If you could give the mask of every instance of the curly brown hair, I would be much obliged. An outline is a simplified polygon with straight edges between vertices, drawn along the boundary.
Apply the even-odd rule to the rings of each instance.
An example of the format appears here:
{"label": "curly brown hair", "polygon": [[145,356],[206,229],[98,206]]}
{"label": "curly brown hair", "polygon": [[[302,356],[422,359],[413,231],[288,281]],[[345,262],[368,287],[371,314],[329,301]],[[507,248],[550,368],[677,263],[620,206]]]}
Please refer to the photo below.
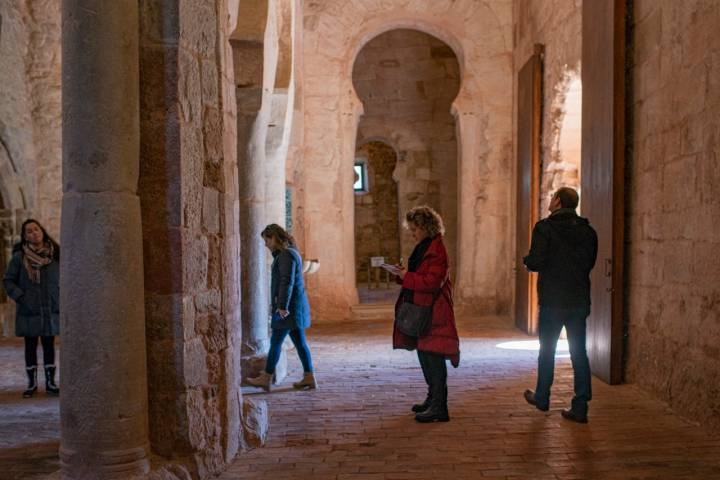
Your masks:
{"label": "curly brown hair", "polygon": [[427,232],[429,236],[433,237],[439,234],[444,234],[445,230],[442,218],[435,210],[428,206],[424,205],[411,208],[406,214],[403,224],[405,228],[408,228],[411,223]]}
{"label": "curly brown hair", "polygon": [[294,238],[284,229],[280,226],[276,224],[267,225],[261,233],[261,236],[267,238],[275,238],[278,245],[285,249],[296,246]]}

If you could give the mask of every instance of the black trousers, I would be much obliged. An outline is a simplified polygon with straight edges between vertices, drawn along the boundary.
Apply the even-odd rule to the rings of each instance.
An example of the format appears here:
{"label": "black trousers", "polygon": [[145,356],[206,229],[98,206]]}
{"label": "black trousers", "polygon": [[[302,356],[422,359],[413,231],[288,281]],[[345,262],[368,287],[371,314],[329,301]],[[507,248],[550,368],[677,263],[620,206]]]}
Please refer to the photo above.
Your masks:
{"label": "black trousers", "polygon": [[25,341],[25,359],[26,367],[33,367],[37,365],[37,352],[38,340],[41,339],[43,351],[43,361],[44,365],[54,365],[55,359],[54,336],[44,336],[40,337],[24,337]]}
{"label": "black trousers", "polygon": [[428,395],[431,397],[432,405],[447,408],[447,369],[445,356],[417,350],[417,352],[419,360],[425,380],[428,386]]}
{"label": "black trousers", "polygon": [[574,412],[581,415],[586,415],[588,410],[588,402],[592,399],[591,378],[591,372],[586,349],[586,320],[589,314],[589,307],[585,306],[576,308],[559,308],[545,307],[541,305],[539,315],[539,335],[540,349],[538,357],[538,375],[535,398],[538,403],[545,406],[549,405],[550,393],[554,378],[555,355],[557,344],[563,325],[566,329],[572,365],[574,372],[574,389],[575,395],[572,401],[571,407]]}

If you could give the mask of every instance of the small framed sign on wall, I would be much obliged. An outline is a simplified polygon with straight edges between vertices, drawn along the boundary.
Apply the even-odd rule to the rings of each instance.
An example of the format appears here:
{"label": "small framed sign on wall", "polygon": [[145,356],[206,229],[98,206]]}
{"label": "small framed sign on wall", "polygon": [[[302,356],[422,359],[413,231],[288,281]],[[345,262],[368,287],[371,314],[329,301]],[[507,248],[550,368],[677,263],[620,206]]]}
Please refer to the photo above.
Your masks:
{"label": "small framed sign on wall", "polygon": [[364,194],[369,191],[368,186],[368,180],[367,163],[367,159],[363,158],[357,158],[354,165],[354,192],[357,194]]}

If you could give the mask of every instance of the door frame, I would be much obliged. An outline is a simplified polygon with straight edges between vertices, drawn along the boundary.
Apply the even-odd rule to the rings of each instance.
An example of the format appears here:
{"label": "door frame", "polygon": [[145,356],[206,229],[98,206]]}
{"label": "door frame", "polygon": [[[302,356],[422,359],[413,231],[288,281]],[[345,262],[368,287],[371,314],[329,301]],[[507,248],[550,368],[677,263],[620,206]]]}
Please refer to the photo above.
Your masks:
{"label": "door frame", "polygon": [[[516,264],[515,268],[516,280],[515,325],[521,330],[531,335],[537,334],[538,322],[537,275],[527,272],[522,262],[522,258],[527,252],[520,251],[525,244],[529,248],[532,236],[532,231],[540,216],[540,194],[541,148],[543,105],[543,71],[544,45],[535,43],[532,55],[518,72],[518,86],[529,69],[532,75],[532,102],[530,115],[531,128],[530,165],[522,165],[525,159],[521,158],[522,153],[519,145],[516,152],[517,179],[516,206],[516,212],[521,213],[520,204],[526,202],[529,214],[526,223],[520,219],[516,220],[517,229],[516,234]],[[525,169],[530,170],[529,186],[523,186]],[[518,104],[518,140],[520,137],[521,117]],[[520,295],[528,301],[521,304],[517,301]],[[524,197],[526,187],[529,198]]]}

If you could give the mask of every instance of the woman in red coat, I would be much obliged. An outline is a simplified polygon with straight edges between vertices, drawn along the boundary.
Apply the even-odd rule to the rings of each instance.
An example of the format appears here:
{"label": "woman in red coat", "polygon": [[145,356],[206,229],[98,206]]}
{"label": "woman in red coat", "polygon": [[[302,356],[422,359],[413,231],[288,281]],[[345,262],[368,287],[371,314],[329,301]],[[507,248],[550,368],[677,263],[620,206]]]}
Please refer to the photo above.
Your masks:
{"label": "woman in red coat", "polygon": [[424,306],[431,306],[436,297],[433,308],[431,328],[425,336],[413,337],[402,334],[395,326],[393,334],[393,348],[398,349],[417,350],[419,360],[428,389],[427,399],[421,404],[413,405],[412,411],[416,413],[415,419],[420,422],[450,421],[447,406],[447,376],[446,359],[456,368],[459,364],[459,340],[456,328],[453,309],[452,286],[449,277],[448,255],[443,242],[444,227],[440,215],[431,208],[426,206],[413,207],[406,215],[405,224],[417,244],[409,258],[407,271],[399,265],[397,271],[398,283],[402,283],[402,289],[396,304],[396,312],[402,303],[409,302]]}

